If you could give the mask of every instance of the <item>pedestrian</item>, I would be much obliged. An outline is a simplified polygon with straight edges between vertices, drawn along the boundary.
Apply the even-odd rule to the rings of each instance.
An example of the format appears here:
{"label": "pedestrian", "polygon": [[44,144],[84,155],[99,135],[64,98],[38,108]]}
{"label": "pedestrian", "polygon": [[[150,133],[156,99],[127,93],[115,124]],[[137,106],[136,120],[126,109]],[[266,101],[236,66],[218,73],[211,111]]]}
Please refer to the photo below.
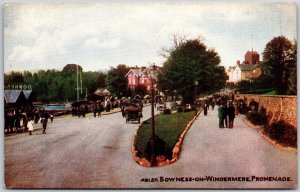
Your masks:
{"label": "pedestrian", "polygon": [[108,99],[106,105],[106,112],[110,112],[111,108],[111,103]]}
{"label": "pedestrian", "polygon": [[214,110],[215,104],[215,100],[213,99],[211,104],[212,108],[212,110]]}
{"label": "pedestrian", "polygon": [[43,132],[41,133],[46,134],[46,130],[48,121],[48,118],[44,117],[43,116],[41,121],[43,128]]}
{"label": "pedestrian", "polygon": [[84,119],[86,113],[86,109],[85,106],[82,106],[81,109],[81,113]]}
{"label": "pedestrian", "polygon": [[100,102],[97,108],[97,114],[98,112],[97,116],[98,114],[98,118],[101,117],[101,113],[104,107],[103,106],[101,102]]}
{"label": "pedestrian", "polygon": [[233,128],[233,124],[235,116],[235,109],[233,105],[231,104],[233,103],[230,103],[228,109],[227,108],[227,112],[229,119],[229,128]]}
{"label": "pedestrian", "polygon": [[97,111],[98,109],[97,110],[97,105],[96,102],[93,106],[93,110],[94,118],[96,118]]}
{"label": "pedestrian", "polygon": [[125,116],[125,108],[124,103],[120,106],[121,110],[121,112],[123,119]]}
{"label": "pedestrian", "polygon": [[78,118],[80,118],[82,111],[80,106],[79,108],[78,106],[77,111]]}
{"label": "pedestrian", "polygon": [[225,111],[225,107],[223,103],[218,109],[218,113],[219,123],[219,128],[224,128],[224,121]]}
{"label": "pedestrian", "polygon": [[33,129],[33,122],[34,124],[33,120],[29,120],[31,121],[28,121],[27,126],[29,133],[29,135],[32,135]]}
{"label": "pedestrian", "polygon": [[14,124],[15,129],[16,127],[16,132],[20,132],[21,126],[23,122],[19,113],[17,113],[16,115],[15,113],[15,117],[14,120],[15,118]]}
{"label": "pedestrian", "polygon": [[50,115],[51,124],[53,122],[54,116],[53,111]]}
{"label": "pedestrian", "polygon": [[225,127],[227,127],[227,129],[229,124],[228,115],[228,106],[229,104],[228,103],[224,105],[224,119],[223,119]]}
{"label": "pedestrian", "polygon": [[235,115],[238,115],[239,111],[238,113],[238,108],[237,101],[234,101],[233,105],[235,109]]}
{"label": "pedestrian", "polygon": [[207,103],[205,101],[203,109],[204,111],[204,116],[206,116],[207,115],[208,107]]}

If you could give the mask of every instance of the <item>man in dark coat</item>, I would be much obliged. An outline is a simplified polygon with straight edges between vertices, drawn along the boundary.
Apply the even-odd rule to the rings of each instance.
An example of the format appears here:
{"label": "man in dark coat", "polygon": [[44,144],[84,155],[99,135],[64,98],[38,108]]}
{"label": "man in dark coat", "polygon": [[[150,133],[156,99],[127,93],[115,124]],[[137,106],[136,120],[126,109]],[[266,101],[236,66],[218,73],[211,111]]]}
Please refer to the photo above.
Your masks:
{"label": "man in dark coat", "polygon": [[218,108],[218,112],[219,124],[219,128],[224,128],[224,117],[226,117],[225,114],[225,107],[226,106],[222,105]]}
{"label": "man in dark coat", "polygon": [[101,112],[102,112],[104,107],[103,106],[101,102],[97,105],[98,107],[97,106],[98,117],[101,117]]}
{"label": "man in dark coat", "polygon": [[97,104],[94,104],[93,107],[93,112],[95,118],[98,110],[98,108]]}
{"label": "man in dark coat", "polygon": [[233,128],[233,124],[235,116],[235,109],[233,105],[231,104],[230,104],[227,110],[227,112],[229,119],[229,128]]}
{"label": "man in dark coat", "polygon": [[48,112],[46,112],[43,110],[41,123],[42,123],[43,128],[43,132],[41,133],[46,134],[46,130],[49,116]]}
{"label": "man in dark coat", "polygon": [[203,109],[204,111],[204,116],[208,115],[207,114],[208,109],[208,105],[205,101]]}

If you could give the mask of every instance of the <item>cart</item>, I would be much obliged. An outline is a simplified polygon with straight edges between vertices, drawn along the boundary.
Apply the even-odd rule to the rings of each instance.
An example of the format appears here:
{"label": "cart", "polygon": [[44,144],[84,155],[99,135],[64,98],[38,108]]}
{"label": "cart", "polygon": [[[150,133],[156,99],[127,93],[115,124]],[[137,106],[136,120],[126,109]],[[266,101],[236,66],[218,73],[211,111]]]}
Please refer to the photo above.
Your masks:
{"label": "cart", "polygon": [[138,123],[140,123],[141,113],[141,112],[137,107],[129,106],[125,108],[124,111],[125,111],[126,123],[128,123],[130,121],[138,121]]}

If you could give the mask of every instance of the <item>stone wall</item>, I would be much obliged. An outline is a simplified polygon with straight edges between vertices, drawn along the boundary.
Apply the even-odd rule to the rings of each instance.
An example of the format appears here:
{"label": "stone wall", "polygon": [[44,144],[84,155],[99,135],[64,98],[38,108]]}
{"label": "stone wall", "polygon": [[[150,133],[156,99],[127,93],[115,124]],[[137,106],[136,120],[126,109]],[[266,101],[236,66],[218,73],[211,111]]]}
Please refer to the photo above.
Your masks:
{"label": "stone wall", "polygon": [[240,99],[244,99],[246,101],[247,105],[253,100],[259,103],[259,108],[260,110],[263,106],[267,111],[267,115],[269,120],[269,124],[277,121],[282,120],[292,125],[297,129],[297,96],[282,96],[278,95],[274,96],[263,95],[243,94],[238,94],[234,96],[236,100]]}

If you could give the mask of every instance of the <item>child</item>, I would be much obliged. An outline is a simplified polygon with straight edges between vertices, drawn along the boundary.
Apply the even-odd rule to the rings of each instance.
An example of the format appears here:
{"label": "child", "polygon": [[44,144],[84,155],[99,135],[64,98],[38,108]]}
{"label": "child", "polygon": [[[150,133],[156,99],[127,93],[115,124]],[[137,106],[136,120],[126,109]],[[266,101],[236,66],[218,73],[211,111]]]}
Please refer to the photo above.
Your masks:
{"label": "child", "polygon": [[29,135],[32,135],[33,127],[33,120],[30,120],[27,124],[28,132],[29,130]]}

